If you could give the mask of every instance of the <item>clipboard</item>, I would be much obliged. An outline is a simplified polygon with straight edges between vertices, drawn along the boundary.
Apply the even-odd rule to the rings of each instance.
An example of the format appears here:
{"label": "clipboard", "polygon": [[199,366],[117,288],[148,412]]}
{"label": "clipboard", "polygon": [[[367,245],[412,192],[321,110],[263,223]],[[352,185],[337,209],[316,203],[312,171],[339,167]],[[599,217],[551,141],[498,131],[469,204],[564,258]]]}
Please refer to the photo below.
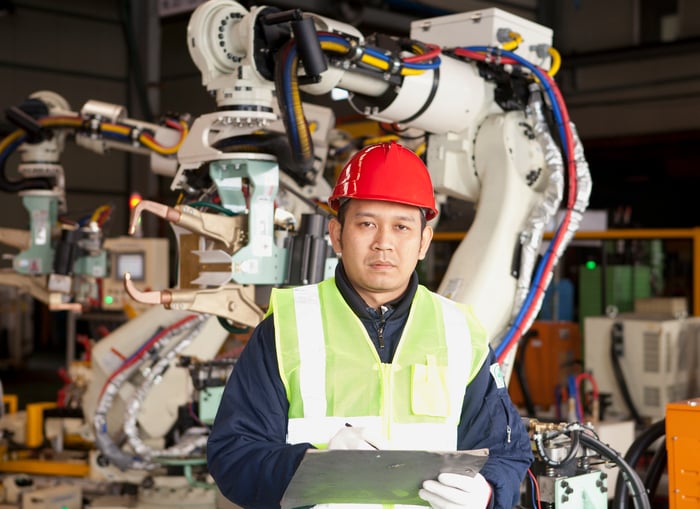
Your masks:
{"label": "clipboard", "polygon": [[477,474],[488,458],[488,449],[442,452],[406,450],[328,450],[308,449],[305,454],[282,498],[281,509],[291,509],[325,503],[353,503],[430,505],[417,496],[424,480],[437,478],[438,474],[447,472],[473,476]]}

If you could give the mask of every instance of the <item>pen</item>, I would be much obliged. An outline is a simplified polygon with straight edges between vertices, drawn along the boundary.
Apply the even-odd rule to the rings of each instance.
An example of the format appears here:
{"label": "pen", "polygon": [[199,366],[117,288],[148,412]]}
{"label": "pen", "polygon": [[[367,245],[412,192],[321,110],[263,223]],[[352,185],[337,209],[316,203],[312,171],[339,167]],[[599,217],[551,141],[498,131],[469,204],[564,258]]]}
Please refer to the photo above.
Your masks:
{"label": "pen", "polygon": [[[379,448],[374,444],[364,439],[365,443],[366,443],[376,450],[379,450]],[[345,427],[353,427],[350,423],[346,422],[345,425]]]}

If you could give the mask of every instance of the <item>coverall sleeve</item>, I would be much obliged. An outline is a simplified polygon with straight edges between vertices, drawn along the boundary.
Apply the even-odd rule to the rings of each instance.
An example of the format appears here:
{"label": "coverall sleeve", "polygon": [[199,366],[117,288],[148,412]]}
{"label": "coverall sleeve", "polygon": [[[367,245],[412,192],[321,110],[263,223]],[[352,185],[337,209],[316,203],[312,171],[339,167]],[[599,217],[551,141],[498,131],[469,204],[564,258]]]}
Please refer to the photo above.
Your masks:
{"label": "coverall sleeve", "polygon": [[228,381],[209,437],[207,449],[208,469],[224,496],[236,504],[246,509],[279,507],[282,496],[310,444],[286,444],[288,403],[277,365],[272,317],[268,317],[256,328],[238,360]]}
{"label": "coverall sleeve", "polygon": [[516,408],[510,399],[507,388],[497,374],[493,375],[491,366],[498,363],[493,350],[489,348],[489,354],[477,375],[467,387],[458,432],[458,449],[463,450],[489,448],[489,458],[480,472],[493,487],[492,503],[495,509],[511,509],[519,503],[520,485],[533,460],[530,440],[526,429]]}

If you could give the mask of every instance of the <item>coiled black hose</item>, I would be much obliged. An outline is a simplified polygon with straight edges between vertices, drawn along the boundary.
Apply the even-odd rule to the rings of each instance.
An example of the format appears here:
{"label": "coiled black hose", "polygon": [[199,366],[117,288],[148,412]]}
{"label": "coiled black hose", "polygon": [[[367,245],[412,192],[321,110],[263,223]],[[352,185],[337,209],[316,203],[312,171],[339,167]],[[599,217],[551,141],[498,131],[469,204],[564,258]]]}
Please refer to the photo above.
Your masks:
{"label": "coiled black hose", "polygon": [[620,469],[621,477],[617,479],[619,483],[623,476],[632,492],[632,497],[636,509],[651,509],[649,499],[644,484],[634,469],[620,455],[617,451],[588,434],[582,433],[580,436],[580,441],[584,446],[613,461]]}
{"label": "coiled black hose", "polygon": [[[641,457],[648,448],[661,437],[665,435],[665,431],[666,423],[664,418],[649,427],[634,440],[625,455],[624,460],[633,468],[635,468]],[[615,488],[614,504],[613,509],[627,509],[627,486],[621,477],[618,477]],[[647,485],[654,480],[647,476]],[[655,461],[662,461],[655,458]],[[659,480],[656,480],[657,485]]]}

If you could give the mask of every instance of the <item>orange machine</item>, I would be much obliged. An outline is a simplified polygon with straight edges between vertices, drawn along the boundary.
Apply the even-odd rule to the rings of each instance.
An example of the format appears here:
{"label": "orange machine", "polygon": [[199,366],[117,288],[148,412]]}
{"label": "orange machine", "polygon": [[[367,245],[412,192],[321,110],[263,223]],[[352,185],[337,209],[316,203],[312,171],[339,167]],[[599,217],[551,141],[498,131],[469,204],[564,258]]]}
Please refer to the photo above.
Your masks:
{"label": "orange machine", "polygon": [[700,507],[700,457],[698,453],[700,449],[700,397],[679,402],[669,403],[666,408],[666,446],[668,455],[669,509],[694,509]]}
{"label": "orange machine", "polygon": [[[580,373],[582,356],[580,330],[578,324],[570,321],[535,321],[528,333],[532,335],[526,340],[523,350],[518,352],[518,359],[525,359],[522,367],[533,404],[546,410],[556,403],[555,398],[555,390],[558,385],[567,387],[567,379],[570,374]],[[517,373],[512,374],[509,386],[509,393],[514,403],[519,406],[524,405],[523,391],[517,378]]]}

